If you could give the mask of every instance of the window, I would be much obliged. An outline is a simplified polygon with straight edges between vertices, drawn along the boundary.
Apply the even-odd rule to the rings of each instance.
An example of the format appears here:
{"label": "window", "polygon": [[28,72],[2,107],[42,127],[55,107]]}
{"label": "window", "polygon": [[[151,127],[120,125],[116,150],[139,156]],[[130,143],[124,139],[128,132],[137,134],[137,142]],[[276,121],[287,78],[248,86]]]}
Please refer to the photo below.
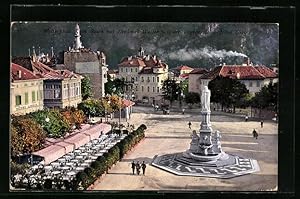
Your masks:
{"label": "window", "polygon": [[256,83],[257,88],[258,87],[260,87],[260,82],[258,80]]}
{"label": "window", "polygon": [[121,68],[121,72],[123,72],[123,68]]}
{"label": "window", "polygon": [[155,77],[153,77],[153,82],[155,82]]}
{"label": "window", "polygon": [[132,74],[133,70],[133,69],[131,68],[130,70]]}
{"label": "window", "polygon": [[40,100],[43,100],[43,92],[42,91],[38,91],[40,92]]}
{"label": "window", "polygon": [[126,74],[128,72],[127,68],[125,68]]}
{"label": "window", "polygon": [[157,83],[159,83],[159,77],[157,77]]}
{"label": "window", "polygon": [[155,87],[153,87],[152,91],[154,94],[155,90]]}
{"label": "window", "polygon": [[249,83],[249,87],[252,87],[252,82],[250,81]]}
{"label": "window", "polygon": [[135,81],[138,81],[138,77],[135,77]]}
{"label": "window", "polygon": [[147,88],[147,92],[150,92],[150,87],[148,86]]}
{"label": "window", "polygon": [[26,92],[25,95],[25,104],[28,104],[28,92]]}
{"label": "window", "polygon": [[138,91],[138,87],[137,85],[135,91]]}
{"label": "window", "polygon": [[141,81],[144,82],[144,77],[140,77],[142,78]]}
{"label": "window", "polygon": [[26,88],[27,84],[27,83],[25,83],[24,85]]}
{"label": "window", "polygon": [[157,87],[157,93],[159,93],[159,87]]}
{"label": "window", "polygon": [[16,97],[15,95],[16,106],[21,105],[21,95],[17,95]]}
{"label": "window", "polygon": [[35,95],[35,91],[32,91],[32,102],[35,102],[36,100]]}
{"label": "window", "polygon": [[144,87],[142,85],[141,89],[143,93],[144,90]]}
{"label": "window", "polygon": [[39,95],[38,91],[36,91],[37,101],[39,100]]}
{"label": "window", "polygon": [[135,72],[138,72],[138,68],[135,68]]}
{"label": "window", "polygon": [[147,81],[150,82],[150,77],[149,78],[148,76]]}
{"label": "window", "polygon": [[104,78],[107,78],[106,74],[104,74]]}

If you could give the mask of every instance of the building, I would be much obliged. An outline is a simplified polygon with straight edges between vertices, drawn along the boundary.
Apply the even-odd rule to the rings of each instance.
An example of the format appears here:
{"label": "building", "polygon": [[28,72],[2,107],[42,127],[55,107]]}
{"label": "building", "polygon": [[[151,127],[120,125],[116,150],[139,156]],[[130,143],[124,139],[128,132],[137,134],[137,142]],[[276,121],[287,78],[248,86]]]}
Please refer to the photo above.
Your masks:
{"label": "building", "polygon": [[126,84],[125,93],[126,97],[130,99],[134,99],[146,103],[152,103],[154,104],[158,101],[162,100],[162,91],[163,81],[168,78],[168,65],[160,60],[156,55],[146,55],[144,49],[141,47],[138,52],[138,55],[126,57],[122,59],[118,65],[119,69],[119,78],[124,78]]}
{"label": "building", "polygon": [[189,75],[189,84],[188,82],[189,87],[187,88],[189,88],[189,92],[192,92],[201,94],[200,84],[201,82],[201,76],[206,73],[208,72],[208,70],[201,68],[196,68],[190,72]]}
{"label": "building", "polygon": [[27,69],[12,62],[11,67],[11,74],[10,97],[10,114],[20,115],[32,112],[43,109],[43,79],[35,75]]}
{"label": "building", "polygon": [[250,94],[254,94],[260,91],[263,86],[268,85],[271,81],[271,83],[275,83],[278,82],[278,74],[276,73],[271,69],[267,67],[262,65],[258,66],[259,65],[253,65],[248,62],[247,64],[237,65],[226,65],[224,64],[220,66],[215,67],[214,69],[207,73],[202,75],[200,78],[200,90],[202,91],[204,88],[204,86],[208,86],[209,81],[213,79],[218,76],[227,77],[234,79],[236,79],[242,83],[245,84],[246,88],[248,89]]}
{"label": "building", "polygon": [[76,106],[82,101],[81,92],[81,82],[82,76],[74,73],[68,70],[55,70],[36,60],[35,53],[30,57],[21,57],[13,58],[12,61],[13,63],[17,63],[33,73],[34,75],[43,79],[43,100],[44,106],[50,108],[54,107],[59,108],[63,108],[69,106]]}
{"label": "building", "polygon": [[80,34],[80,29],[78,24],[76,24],[75,29],[75,35],[73,47],[69,47],[68,51],[64,52],[64,66],[58,69],[66,69],[90,78],[91,82],[92,93],[95,98],[102,98],[105,94],[105,90],[104,85],[107,81],[107,70],[106,57],[104,53],[99,51],[95,52],[90,49],[84,48],[80,39],[81,35]]}
{"label": "building", "polygon": [[114,80],[117,78],[118,78],[118,70],[116,70],[110,69],[112,70],[108,70],[107,73],[110,77],[112,82]]}
{"label": "building", "polygon": [[184,74],[188,74],[193,71],[193,68],[189,67],[190,66],[180,65],[182,66],[177,66],[177,67],[173,69],[174,73],[177,77],[184,76],[186,75]]}

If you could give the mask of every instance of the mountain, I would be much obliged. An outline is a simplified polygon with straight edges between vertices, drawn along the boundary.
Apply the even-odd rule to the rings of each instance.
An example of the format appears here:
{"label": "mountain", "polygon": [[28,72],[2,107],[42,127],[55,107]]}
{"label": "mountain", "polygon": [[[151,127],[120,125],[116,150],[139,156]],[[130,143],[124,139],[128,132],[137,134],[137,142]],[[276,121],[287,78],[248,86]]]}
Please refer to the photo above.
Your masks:
{"label": "mountain", "polygon": [[[221,63],[234,64],[241,64],[245,57],[249,57],[254,64],[262,64],[267,65],[274,64],[278,64],[279,48],[279,27],[277,24],[233,23],[165,23],[107,22],[80,22],[81,36],[81,40],[84,46],[93,50],[100,50],[105,52],[110,68],[115,68],[119,62],[123,57],[137,54],[139,47],[143,46],[146,54],[155,54],[168,64],[171,68],[181,65],[188,65],[194,67],[202,67],[207,68]],[[11,32],[12,42],[12,56],[24,56],[28,55],[28,49],[34,46],[37,52],[40,45],[41,52],[49,53],[52,45],[56,55],[73,45],[75,23],[71,22],[42,23],[36,22],[15,22],[12,26]]]}

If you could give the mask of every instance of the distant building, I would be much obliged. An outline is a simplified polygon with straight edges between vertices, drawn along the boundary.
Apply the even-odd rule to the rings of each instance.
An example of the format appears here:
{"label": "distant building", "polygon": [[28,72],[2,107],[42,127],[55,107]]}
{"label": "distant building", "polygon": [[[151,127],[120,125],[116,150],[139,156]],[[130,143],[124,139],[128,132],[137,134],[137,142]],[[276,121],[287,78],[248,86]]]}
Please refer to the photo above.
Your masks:
{"label": "distant building", "polygon": [[99,51],[95,52],[90,49],[84,48],[80,39],[81,35],[80,34],[80,29],[78,23],[75,28],[75,35],[73,47],[69,47],[68,51],[64,52],[64,68],[77,73],[89,77],[91,81],[92,93],[95,98],[100,98],[104,96],[105,92],[104,85],[107,81],[107,70],[106,57],[104,53]]}
{"label": "distant building", "polygon": [[162,91],[163,81],[168,78],[168,65],[160,60],[156,55],[146,55],[144,49],[141,47],[138,52],[138,55],[126,57],[122,59],[118,65],[119,69],[119,78],[124,78],[126,85],[125,91],[128,99],[132,99],[133,96],[137,101],[142,101],[145,103],[154,103],[154,104],[158,101],[162,100]]}
{"label": "distant building", "polygon": [[193,92],[201,94],[201,90],[200,86],[201,80],[201,76],[206,73],[208,73],[208,70],[201,68],[196,68],[190,72],[189,75],[189,82],[188,86],[189,92]]}
{"label": "distant building", "polygon": [[204,86],[208,86],[209,81],[213,79],[218,76],[227,77],[234,79],[236,79],[242,83],[245,84],[246,88],[248,89],[250,94],[254,94],[260,91],[263,86],[268,85],[271,81],[271,83],[275,83],[278,82],[278,74],[276,73],[271,69],[263,65],[258,66],[258,65],[254,66],[248,62],[247,64],[237,65],[226,65],[218,66],[209,72],[205,74],[203,74],[200,78],[200,90],[202,91],[204,88]]}
{"label": "distant building", "polygon": [[119,74],[118,70],[111,70],[113,69],[109,70],[108,69],[107,73],[110,77],[112,81],[116,79],[117,77],[118,79],[118,74]]}
{"label": "distant building", "polygon": [[11,66],[11,74],[10,97],[10,114],[21,115],[39,110],[43,109],[43,79],[33,74],[34,73],[19,65],[12,63]]}
{"label": "distant building", "polygon": [[189,74],[192,70],[193,72],[193,68],[188,66],[182,65],[180,66],[178,66],[175,68],[173,70],[176,76],[180,77],[181,76],[185,74]]}
{"label": "distant building", "polygon": [[35,52],[32,57],[21,57],[13,58],[12,62],[20,65],[33,73],[34,75],[43,79],[43,102],[45,107],[53,108],[51,107],[63,108],[69,106],[76,106],[82,101],[81,94],[81,82],[82,76],[74,73],[68,70],[55,70],[36,60]]}

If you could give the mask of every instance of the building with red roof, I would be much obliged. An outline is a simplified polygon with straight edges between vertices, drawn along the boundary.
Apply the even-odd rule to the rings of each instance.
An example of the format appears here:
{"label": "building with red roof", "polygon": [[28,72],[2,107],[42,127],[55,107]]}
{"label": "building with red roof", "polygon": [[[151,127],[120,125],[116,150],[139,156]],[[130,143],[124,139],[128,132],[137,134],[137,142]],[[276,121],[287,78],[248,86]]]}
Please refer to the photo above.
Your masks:
{"label": "building with red roof", "polygon": [[139,50],[137,55],[125,57],[121,61],[118,65],[119,71],[119,78],[124,78],[126,85],[125,91],[127,96],[127,98],[145,102],[146,103],[155,103],[160,100],[162,100],[162,82],[168,78],[168,65],[160,60],[156,55],[146,54],[142,46]]}
{"label": "building with red roof", "polygon": [[189,84],[189,92],[201,93],[200,92],[200,79],[202,75],[208,72],[209,71],[203,68],[195,68],[195,69],[191,71],[188,75],[189,75],[189,80],[188,78]]}
{"label": "building with red roof", "polygon": [[248,64],[236,65],[228,65],[224,64],[216,67],[207,73],[203,74],[204,75],[199,76],[198,82],[200,90],[200,93],[204,86],[208,86],[209,81],[210,81],[218,76],[227,77],[234,79],[236,79],[242,83],[245,84],[246,87],[249,91],[249,93],[254,94],[260,91],[260,89],[264,86],[270,84],[268,83],[273,83],[278,82],[278,74],[276,73],[271,69],[263,65],[252,65],[248,60]]}
{"label": "building with red roof", "polygon": [[32,112],[43,109],[43,79],[33,73],[29,70],[17,64],[13,63],[11,65],[11,74],[10,97],[10,110],[11,114],[20,115]]}
{"label": "building with red roof", "polygon": [[82,76],[71,71],[65,69],[61,70],[55,70],[44,64],[38,61],[36,58],[35,52],[34,51],[32,57],[17,57],[12,59],[12,62],[20,65],[33,74],[38,77],[43,79],[43,100],[44,106],[49,108],[53,107],[62,108],[69,106],[75,106],[82,101],[81,96],[81,82]]}

